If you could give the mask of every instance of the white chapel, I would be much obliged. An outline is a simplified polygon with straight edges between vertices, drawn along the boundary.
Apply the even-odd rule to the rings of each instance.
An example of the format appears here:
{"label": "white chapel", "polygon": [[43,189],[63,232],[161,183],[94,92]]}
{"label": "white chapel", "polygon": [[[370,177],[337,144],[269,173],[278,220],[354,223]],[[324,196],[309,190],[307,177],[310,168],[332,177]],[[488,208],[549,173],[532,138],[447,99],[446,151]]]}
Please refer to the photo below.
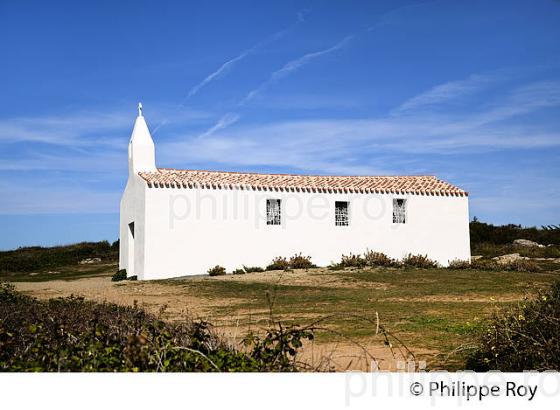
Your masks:
{"label": "white chapel", "polygon": [[434,176],[338,176],[270,174],[160,168],[156,167],[155,146],[140,106],[128,148],[128,179],[120,206],[120,268],[142,280],[157,279],[204,274],[213,266],[220,265],[230,271],[243,266],[266,266],[276,256],[289,257],[297,253],[309,256],[316,265],[325,266],[340,259],[342,254],[361,253],[367,249],[382,252],[393,258],[400,259],[409,253],[426,255],[443,266],[456,259],[470,261],[468,196],[467,192]]}

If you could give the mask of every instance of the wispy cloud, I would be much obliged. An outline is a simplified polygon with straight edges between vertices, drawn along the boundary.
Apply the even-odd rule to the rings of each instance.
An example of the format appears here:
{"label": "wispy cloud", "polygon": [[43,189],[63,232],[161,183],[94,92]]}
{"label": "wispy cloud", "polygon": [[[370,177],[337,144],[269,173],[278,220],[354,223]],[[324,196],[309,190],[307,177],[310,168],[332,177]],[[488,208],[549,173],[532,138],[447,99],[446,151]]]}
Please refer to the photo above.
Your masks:
{"label": "wispy cloud", "polygon": [[438,85],[425,92],[415,96],[406,101],[397,108],[393,113],[398,114],[408,111],[432,107],[439,104],[477,93],[496,80],[496,77],[488,75],[472,75],[465,79],[453,81]]}
{"label": "wispy cloud", "polygon": [[198,136],[198,139],[202,139],[208,137],[212,135],[216,132],[220,130],[224,129],[238,121],[240,117],[237,113],[227,113],[220,118],[214,125],[203,133]]}
{"label": "wispy cloud", "polygon": [[187,93],[187,98],[190,98],[200,91],[201,89],[212,81],[218,78],[237,63],[252,53],[256,50],[257,46],[252,47],[252,48],[245,50],[237,56],[229,60],[224,63],[215,71],[210,74],[199,83],[192,87],[188,94]]}
{"label": "wispy cloud", "polygon": [[[179,165],[185,162],[223,162],[230,165],[279,166],[327,172],[347,167],[348,171],[371,166],[360,156],[364,153],[411,153],[416,152],[442,154],[467,151],[471,152],[560,146],[560,136],[556,127],[536,122],[511,122],[507,121],[547,108],[560,106],[560,81],[541,81],[524,85],[513,89],[482,109],[451,114],[404,111],[398,116],[387,115],[375,118],[357,118],[289,120],[239,126],[231,132],[228,127],[239,122],[241,115],[229,111],[203,132],[183,127],[176,127],[162,140],[157,143],[159,161],[172,161]],[[22,142],[41,142],[43,147],[54,146],[50,149],[37,147],[32,151],[15,158],[0,155],[0,170],[84,170],[96,168],[95,164],[104,163],[103,169],[119,169],[119,161],[125,161],[125,148],[130,134],[132,115],[102,113],[86,115],[78,113],[62,117],[35,117],[0,120],[0,145]],[[205,113],[203,118],[207,121],[209,113]],[[185,150],[182,144],[190,145]]]}
{"label": "wispy cloud", "polygon": [[76,113],[66,116],[48,116],[24,117],[5,119],[0,119],[0,143],[34,142],[55,145],[62,145],[78,147],[94,144],[103,145],[111,145],[117,142],[105,136],[108,132],[115,130],[124,130],[130,127],[130,116],[118,114],[92,113],[88,114]]}
{"label": "wispy cloud", "polygon": [[291,92],[289,93],[280,93],[282,92],[267,96],[266,100],[259,101],[259,106],[280,110],[344,110],[352,109],[358,111],[364,108],[365,102],[363,98],[358,97],[352,98],[348,96],[336,96],[328,94],[298,93]]}
{"label": "wispy cloud", "polygon": [[422,155],[468,154],[510,149],[520,150],[551,147],[560,147],[560,135],[554,125],[526,122],[522,125],[505,121],[536,112],[544,108],[560,105],[560,83],[552,82],[541,83],[537,82],[513,90],[482,110],[475,112],[469,111],[452,115],[441,114],[411,113],[396,117],[390,115],[372,119],[312,119],[239,126],[232,130],[221,127],[192,145],[188,135],[174,138],[174,142],[160,146],[162,157],[172,163],[220,163],[230,166],[274,166],[298,169],[306,172],[345,173],[354,173],[359,170],[392,173],[395,167],[386,165],[381,167],[377,164],[388,164],[380,159],[384,156],[391,156],[410,159]]}
{"label": "wispy cloud", "polygon": [[419,11],[427,6],[433,5],[439,1],[437,0],[427,0],[429,1],[420,2],[406,5],[394,8],[387,11],[380,15],[376,22],[369,27],[368,27],[367,31],[373,31],[377,29],[390,24],[394,24],[398,22],[402,22],[406,23],[406,20],[402,18],[408,14],[416,16],[419,12]]}
{"label": "wispy cloud", "polygon": [[253,46],[243,51],[238,55],[226,61],[217,69],[204,78],[201,82],[192,87],[187,95],[187,99],[192,97],[200,91],[200,90],[211,82],[219,78],[235,66],[239,62],[257,51],[263,47],[281,38],[294,28],[295,25],[305,22],[305,18],[309,11],[308,9],[304,9],[297,12],[297,21],[295,24],[276,32],[262,40]]}
{"label": "wispy cloud", "polygon": [[[134,108],[124,110],[112,107],[110,111],[105,112],[97,111],[87,112],[72,112],[65,115],[41,115],[24,117],[6,118],[0,119],[0,144],[7,144],[31,142],[56,146],[62,146],[75,149],[94,147],[99,147],[104,149],[119,148],[128,141],[132,127],[135,112]],[[189,124],[197,124],[202,121],[207,121],[212,115],[207,112],[189,109],[175,114],[174,119],[184,121],[188,120]],[[152,121],[157,119],[165,109],[160,107],[148,106],[148,112]]]}
{"label": "wispy cloud", "polygon": [[[255,89],[249,92],[245,98],[238,105],[243,105],[248,102],[273,83],[299,69],[310,62],[315,59],[333,52],[342,48],[352,39],[352,36],[348,36],[330,48],[306,54],[299,58],[291,61],[286,64],[280,69],[273,72],[268,80]],[[233,113],[227,113],[213,126],[202,134],[198,136],[199,139],[208,137],[218,131],[226,128],[235,123],[239,120],[240,116]]]}
{"label": "wispy cloud", "polygon": [[[239,124],[240,114],[229,112],[219,118],[204,131],[200,131],[200,121],[194,128],[185,124],[175,127],[156,143],[158,166],[185,166],[259,170],[275,168],[300,172],[335,174],[376,174],[431,173],[438,170],[435,160],[445,164],[445,156],[452,155],[468,159],[470,154],[489,153],[506,150],[525,150],[537,148],[559,149],[560,135],[555,122],[527,121],[525,116],[560,105],[560,81],[545,81],[526,84],[504,92],[475,110],[471,108],[451,114],[438,111],[405,110],[399,116],[385,115],[372,118],[315,118]],[[126,174],[126,147],[134,115],[106,115],[84,116],[78,113],[62,117],[27,118],[0,121],[0,146],[20,141],[26,142],[44,140],[46,144],[35,145],[28,151],[29,144],[20,144],[16,156],[0,151],[0,172],[10,176],[8,185],[0,183],[0,195],[11,198],[3,208],[3,212],[16,212],[21,207],[22,212],[90,210],[102,201],[113,201],[106,208],[116,207]],[[30,191],[42,193],[33,186],[28,190],[18,189],[21,183],[12,179],[19,171],[30,175],[64,175],[65,181],[45,179],[44,184],[57,187],[43,204],[39,201],[24,207],[26,198],[36,198]],[[67,205],[68,198],[78,194],[90,199]],[[16,133],[8,131],[8,125],[23,127]],[[38,186],[44,185],[33,176],[32,181]],[[204,122],[215,116],[205,113]]]}
{"label": "wispy cloud", "polygon": [[[296,26],[305,22],[305,17],[310,13],[310,9],[304,9],[297,12],[297,22],[289,26],[270,35],[249,48],[244,50],[239,54],[223,63],[214,71],[209,74],[201,81],[192,87],[187,94],[187,96],[176,106],[175,111],[178,112],[186,108],[186,101],[195,96],[199,91],[212,82],[222,77],[234,67],[235,65],[264,47],[269,44],[280,39],[296,27]],[[155,134],[172,120],[168,117],[161,120],[153,130],[153,134]]]}
{"label": "wispy cloud", "polygon": [[519,87],[512,91],[507,99],[507,104],[497,107],[490,111],[486,116],[481,116],[485,120],[496,121],[503,118],[505,119],[542,109],[560,105],[560,81],[539,81]]}
{"label": "wispy cloud", "polygon": [[290,61],[278,70],[272,72],[268,80],[261,84],[256,88],[250,91],[240,103],[242,105],[248,102],[271,85],[284,77],[289,75],[314,60],[318,58],[334,52],[343,48],[349,43],[353,36],[347,36],[336,44],[326,49],[314,52],[308,53],[296,59]]}
{"label": "wispy cloud", "polygon": [[90,188],[71,186],[40,186],[27,183],[19,186],[13,184],[0,186],[0,194],[3,199],[0,203],[0,214],[18,214],[55,213],[59,214],[76,213],[118,213],[118,205],[121,194],[118,190],[101,190],[94,188]]}
{"label": "wispy cloud", "polygon": [[89,173],[102,174],[104,179],[111,174],[118,179],[118,173],[126,170],[126,144],[123,144],[120,149],[111,151],[103,150],[79,152],[66,150],[66,151],[54,153],[36,153],[23,157],[16,157],[0,158],[0,171],[63,171],[73,173],[81,173],[85,172]]}

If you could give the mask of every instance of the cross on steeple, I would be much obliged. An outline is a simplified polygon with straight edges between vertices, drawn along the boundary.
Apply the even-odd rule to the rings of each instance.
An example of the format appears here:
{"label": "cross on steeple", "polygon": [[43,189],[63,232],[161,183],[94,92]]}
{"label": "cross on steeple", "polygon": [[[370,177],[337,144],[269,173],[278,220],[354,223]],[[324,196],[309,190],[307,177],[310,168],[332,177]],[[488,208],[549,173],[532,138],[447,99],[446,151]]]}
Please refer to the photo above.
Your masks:
{"label": "cross on steeple", "polygon": [[142,109],[142,104],[140,101],[138,104],[138,114],[139,116],[143,116],[143,111],[142,113],[143,107]]}

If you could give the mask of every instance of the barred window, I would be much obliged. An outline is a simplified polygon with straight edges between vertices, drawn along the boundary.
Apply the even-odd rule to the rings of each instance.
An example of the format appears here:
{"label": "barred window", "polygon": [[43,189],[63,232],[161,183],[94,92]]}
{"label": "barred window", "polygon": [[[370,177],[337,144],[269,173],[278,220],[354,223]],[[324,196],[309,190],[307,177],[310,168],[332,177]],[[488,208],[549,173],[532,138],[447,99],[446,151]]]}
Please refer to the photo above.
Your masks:
{"label": "barred window", "polygon": [[406,200],[404,199],[393,199],[393,223],[402,223],[402,224],[406,223]]}
{"label": "barred window", "polygon": [[349,215],[348,211],[349,209],[349,202],[343,201],[336,201],[335,204],[335,226],[348,226],[349,224]]}
{"label": "barred window", "polygon": [[266,205],[267,221],[267,225],[281,225],[281,199],[267,199]]}

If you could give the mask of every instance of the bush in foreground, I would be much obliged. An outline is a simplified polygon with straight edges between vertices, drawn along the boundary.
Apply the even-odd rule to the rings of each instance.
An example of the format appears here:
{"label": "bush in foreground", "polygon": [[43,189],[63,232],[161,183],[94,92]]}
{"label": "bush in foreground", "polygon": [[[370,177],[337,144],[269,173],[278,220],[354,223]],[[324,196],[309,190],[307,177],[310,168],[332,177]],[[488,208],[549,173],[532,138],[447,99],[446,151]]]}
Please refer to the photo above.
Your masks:
{"label": "bush in foreground", "polygon": [[560,281],[556,281],[548,291],[541,292],[535,300],[525,302],[512,309],[496,312],[488,325],[479,336],[478,347],[467,359],[466,364],[467,369],[478,371],[498,370],[512,372],[518,372],[526,370],[560,370]]}
{"label": "bush in foreground", "polygon": [[263,337],[251,335],[246,339],[247,351],[243,352],[234,349],[214,335],[208,323],[188,321],[178,324],[166,323],[136,307],[125,307],[104,303],[100,304],[73,297],[40,301],[15,291],[12,284],[0,283],[0,371],[206,371],[298,371],[296,359],[302,339],[312,339],[312,332],[296,327],[284,328],[280,325],[267,331]]}

